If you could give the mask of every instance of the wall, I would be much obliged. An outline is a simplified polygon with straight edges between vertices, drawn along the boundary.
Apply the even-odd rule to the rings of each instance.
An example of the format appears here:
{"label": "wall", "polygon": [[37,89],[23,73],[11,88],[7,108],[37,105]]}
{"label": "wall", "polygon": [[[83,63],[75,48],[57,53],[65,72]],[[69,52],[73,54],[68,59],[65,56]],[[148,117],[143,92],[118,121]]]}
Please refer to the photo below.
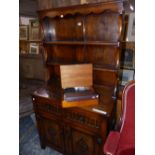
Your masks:
{"label": "wall", "polygon": [[30,16],[37,17],[37,12],[36,14],[37,6],[37,0],[19,0],[19,13],[21,17],[21,15],[24,16]]}
{"label": "wall", "polygon": [[45,70],[42,57],[41,55],[20,55],[19,63],[20,69],[19,67],[20,73],[20,78],[22,79],[26,78],[30,79],[45,80]]}

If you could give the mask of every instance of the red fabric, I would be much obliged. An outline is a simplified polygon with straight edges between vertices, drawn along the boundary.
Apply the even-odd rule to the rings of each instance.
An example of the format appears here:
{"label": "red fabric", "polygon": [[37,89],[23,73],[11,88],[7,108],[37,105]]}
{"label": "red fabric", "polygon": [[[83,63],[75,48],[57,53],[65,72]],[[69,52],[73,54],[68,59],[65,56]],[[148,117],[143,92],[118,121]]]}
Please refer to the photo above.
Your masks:
{"label": "red fabric", "polygon": [[115,132],[111,131],[110,134],[109,134],[104,146],[104,153],[107,155],[134,155],[135,153],[135,86],[134,82],[130,82],[125,88],[123,92],[122,99],[122,112],[123,110],[122,119],[122,123],[121,128],[119,132]]}
{"label": "red fabric", "polygon": [[[122,150],[129,148],[134,148],[135,146],[135,85],[131,84],[133,85],[129,85],[124,89],[123,94],[122,103],[123,107],[123,111],[124,123],[122,124],[122,128],[120,132],[120,139],[119,143],[118,150]],[[119,152],[121,151],[117,151]],[[119,154],[121,153],[117,153]],[[132,155],[131,153],[130,155]]]}
{"label": "red fabric", "polygon": [[135,155],[135,148],[134,147],[130,148],[126,147],[128,148],[119,148],[119,151],[116,153],[119,155]]}
{"label": "red fabric", "polygon": [[109,135],[108,136],[108,137],[104,146],[104,153],[106,154],[110,153],[115,154],[115,153],[117,149],[120,137],[120,133],[118,132],[111,131]]}

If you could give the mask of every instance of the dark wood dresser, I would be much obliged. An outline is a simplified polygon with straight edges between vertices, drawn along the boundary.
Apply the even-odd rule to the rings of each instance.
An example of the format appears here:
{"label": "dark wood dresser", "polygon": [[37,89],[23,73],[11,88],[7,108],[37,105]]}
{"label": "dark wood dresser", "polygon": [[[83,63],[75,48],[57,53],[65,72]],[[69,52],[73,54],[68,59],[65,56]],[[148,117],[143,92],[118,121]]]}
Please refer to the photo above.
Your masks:
{"label": "dark wood dresser", "polygon": [[[38,11],[40,21],[44,34],[43,44],[44,48],[44,53],[46,68],[46,82],[45,87],[38,91],[41,95],[34,93],[32,97],[40,137],[40,141],[42,148],[49,146],[65,154],[72,155],[99,155],[103,154],[102,148],[108,133],[115,121],[117,93],[119,63],[120,51],[120,42],[122,34],[122,16],[123,6],[122,1],[114,1],[103,3],[76,5],[78,6],[65,7]],[[99,105],[94,105],[70,108],[62,108],[61,104],[62,100],[62,91],[60,79],[60,65],[67,64],[82,64],[89,63],[93,64],[93,88],[99,95]]]}

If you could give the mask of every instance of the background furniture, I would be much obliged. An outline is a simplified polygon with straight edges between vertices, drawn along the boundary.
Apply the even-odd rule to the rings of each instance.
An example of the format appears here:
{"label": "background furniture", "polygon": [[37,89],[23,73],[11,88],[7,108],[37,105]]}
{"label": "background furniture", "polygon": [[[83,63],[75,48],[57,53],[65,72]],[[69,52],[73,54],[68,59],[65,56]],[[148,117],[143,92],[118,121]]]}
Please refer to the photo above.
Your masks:
{"label": "background furniture", "polygon": [[[36,18],[24,17],[20,17],[21,21],[20,29],[19,46],[19,53],[20,51],[19,58],[19,64],[20,80],[30,79],[45,80],[45,69],[42,55],[42,51],[41,36],[41,31],[38,19]],[[27,37],[24,37],[25,36]]]}
{"label": "background furniture", "polygon": [[105,144],[104,145],[104,149],[103,149],[105,154],[110,155],[108,154],[115,155],[133,155],[135,154],[134,150],[135,152],[135,85],[134,81],[132,81],[127,85],[126,85],[123,91],[122,98],[122,110],[121,125],[119,131],[111,131],[109,134]]}
{"label": "background furniture", "polygon": [[19,57],[19,64],[20,70],[19,68],[20,74],[20,79],[21,81],[27,79],[32,79],[43,80],[44,82],[45,78],[45,69],[44,67],[42,55],[25,54],[24,54],[21,54]]}
{"label": "background furniture", "polygon": [[[43,29],[44,35],[43,43],[46,68],[46,85],[43,93],[47,95],[48,93],[48,97],[43,97],[33,94],[32,98],[34,105],[42,149],[48,146],[50,146],[61,152],[68,154],[81,155],[81,154],[90,155],[98,155],[103,154],[102,147],[109,131],[112,127],[115,121],[115,117],[117,93],[117,89],[119,77],[118,77],[120,50],[120,42],[122,34],[122,14],[123,8],[122,1],[110,1],[112,2],[103,3],[89,4],[66,7],[38,11],[40,22]],[[61,106],[62,99],[60,77],[60,65],[65,64],[79,64],[92,63],[93,65],[93,87],[100,97],[99,100],[99,105],[64,109]]]}

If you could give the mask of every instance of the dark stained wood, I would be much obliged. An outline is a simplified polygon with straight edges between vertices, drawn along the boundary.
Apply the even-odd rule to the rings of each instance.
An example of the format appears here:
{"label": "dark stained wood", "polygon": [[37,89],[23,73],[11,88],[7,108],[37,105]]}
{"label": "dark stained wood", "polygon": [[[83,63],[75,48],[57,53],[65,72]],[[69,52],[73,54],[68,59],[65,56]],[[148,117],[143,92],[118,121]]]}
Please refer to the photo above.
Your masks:
{"label": "dark stained wood", "polygon": [[119,64],[118,60],[119,54],[119,50],[117,46],[110,45],[104,46],[100,47],[102,46],[97,46],[93,45],[95,46],[86,46],[86,54],[85,58],[87,62],[93,62],[94,66],[97,67],[97,66],[103,68],[101,67],[107,68],[116,69],[120,66],[117,65]]}
{"label": "dark stained wood", "polygon": [[[105,42],[117,42],[119,40],[120,36],[119,30],[121,22],[118,25],[119,13],[112,12],[108,10],[100,14],[94,14],[92,13],[86,16],[85,26],[85,30],[86,40],[90,41],[97,40]],[[115,25],[115,27],[112,26]],[[93,34],[95,35],[92,35]]]}
{"label": "dark stained wood", "polygon": [[115,1],[107,2],[91,4],[78,5],[66,7],[63,7],[48,9],[38,11],[39,17],[39,19],[41,19],[45,17],[45,15],[48,16],[53,17],[62,15],[71,14],[81,13],[82,14],[87,14],[91,12],[100,13],[104,11],[105,10],[110,10],[115,12],[119,12],[121,14],[123,10],[123,5],[122,0],[113,0]]}
{"label": "dark stained wood", "polygon": [[[34,93],[32,98],[36,115],[41,144],[42,148],[49,146],[54,148],[64,154],[75,155],[102,155],[102,147],[106,139],[107,135],[113,124],[115,117],[117,93],[119,61],[120,53],[120,41],[122,34],[122,14],[123,8],[122,1],[111,1],[113,2],[80,5],[76,6],[56,8],[38,11],[40,21],[44,34],[43,44],[44,48],[44,57],[46,68],[46,79],[47,81],[45,91],[47,96],[40,96]],[[99,105],[89,105],[81,107],[62,108],[63,94],[61,83],[60,65],[87,64],[87,63],[92,64],[93,70],[93,87],[96,93],[99,94]],[[94,108],[100,110],[95,112]],[[76,103],[78,106],[79,102]]]}
{"label": "dark stained wood", "polygon": [[108,46],[112,45],[115,46],[119,46],[119,43],[118,42],[112,43],[114,42],[109,42],[95,41],[84,41],[86,42],[80,41],[53,41],[51,42],[45,42],[44,45],[97,45],[106,46],[110,45]]}
{"label": "dark stained wood", "polygon": [[93,75],[94,73],[94,84],[102,85],[106,85],[113,86],[116,84],[117,80],[117,71],[107,69],[99,68],[94,68]]}

